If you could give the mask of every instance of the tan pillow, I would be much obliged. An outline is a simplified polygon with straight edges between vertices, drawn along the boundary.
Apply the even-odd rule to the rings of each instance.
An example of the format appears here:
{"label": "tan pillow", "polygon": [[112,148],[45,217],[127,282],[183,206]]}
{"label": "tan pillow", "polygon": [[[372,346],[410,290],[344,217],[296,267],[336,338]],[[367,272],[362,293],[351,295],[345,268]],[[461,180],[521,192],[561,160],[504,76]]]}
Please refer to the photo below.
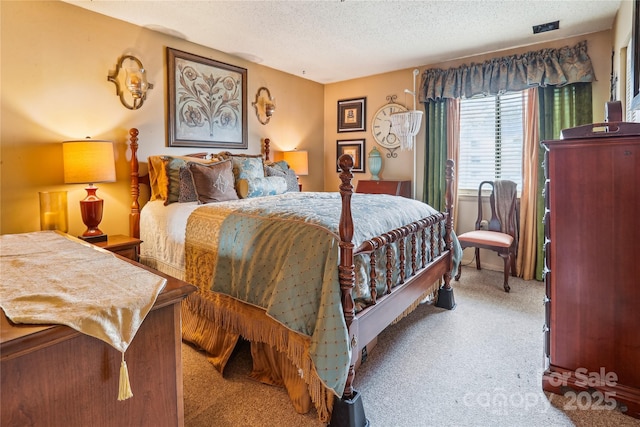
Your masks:
{"label": "tan pillow", "polygon": [[148,165],[151,193],[150,200],[167,200],[168,180],[165,168],[165,163],[162,156],[150,156],[148,159]]}
{"label": "tan pillow", "polygon": [[177,201],[179,194],[179,167],[186,165],[187,161],[196,162],[206,164],[217,162],[221,159],[213,155],[211,159],[206,159],[206,153],[195,153],[182,156],[157,155],[148,157],[150,188],[151,186],[151,195],[150,200],[164,200],[166,205]]}
{"label": "tan pillow", "polygon": [[239,199],[234,186],[234,178],[231,160],[230,159],[208,165],[194,162],[188,162],[187,165],[191,173],[198,200],[200,204]]}

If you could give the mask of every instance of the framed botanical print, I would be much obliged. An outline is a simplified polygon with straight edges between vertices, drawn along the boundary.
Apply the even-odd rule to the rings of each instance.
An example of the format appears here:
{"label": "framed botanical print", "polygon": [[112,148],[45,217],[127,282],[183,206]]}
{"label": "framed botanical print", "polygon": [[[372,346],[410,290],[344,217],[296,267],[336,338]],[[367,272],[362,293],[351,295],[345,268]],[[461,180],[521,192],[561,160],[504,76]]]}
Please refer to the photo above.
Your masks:
{"label": "framed botanical print", "polygon": [[340,156],[344,154],[349,154],[353,158],[354,164],[351,172],[358,173],[365,173],[365,163],[363,159],[363,154],[365,151],[365,139],[352,139],[350,140],[338,140],[337,145],[336,168],[337,172],[341,172],[338,163]]}
{"label": "framed botanical print", "polygon": [[234,149],[246,149],[248,145],[247,116],[247,73],[246,69],[170,48],[167,48],[168,80],[168,136],[169,146],[200,147],[212,147]]}
{"label": "framed botanical print", "polygon": [[366,125],[365,121],[366,113],[366,96],[365,98],[347,99],[338,101],[337,110],[338,108],[337,132],[345,132],[366,131]]}

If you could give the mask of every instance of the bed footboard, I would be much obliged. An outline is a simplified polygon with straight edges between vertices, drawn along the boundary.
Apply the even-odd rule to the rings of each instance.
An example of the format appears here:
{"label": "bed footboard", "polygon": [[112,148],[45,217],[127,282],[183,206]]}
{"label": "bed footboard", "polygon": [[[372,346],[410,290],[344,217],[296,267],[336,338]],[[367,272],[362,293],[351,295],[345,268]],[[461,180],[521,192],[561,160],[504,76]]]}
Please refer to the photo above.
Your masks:
{"label": "bed footboard", "polygon": [[[434,282],[441,278],[443,283],[439,288],[437,306],[448,309],[456,307],[450,282],[453,264],[452,219],[452,192],[454,165],[453,160],[448,160],[446,166],[446,182],[445,211],[401,227],[367,241],[355,248],[352,242],[354,227],[351,212],[351,198],[353,193],[352,178],[353,159],[348,155],[342,155],[338,162],[340,169],[342,208],[339,229],[341,241],[340,250],[339,278],[342,306],[352,352],[348,376],[342,398],[335,400],[330,426],[352,426],[362,427],[368,425],[360,396],[353,388],[356,361],[361,348],[373,339],[427,291]],[[372,304],[356,315],[353,294],[355,283],[354,254],[372,254],[370,280]],[[395,243],[399,244],[399,284],[393,287],[391,277],[391,250],[387,249],[387,274],[384,295],[377,295],[375,274],[375,251],[380,248],[387,247]],[[406,263],[404,246],[407,239],[411,242],[410,268],[406,268]],[[384,301],[384,309],[376,310],[378,300]],[[415,247],[419,237],[421,242],[420,257]],[[427,252],[427,240],[431,243]]]}
{"label": "bed footboard", "polygon": [[[353,388],[356,361],[362,348],[373,339],[386,327],[404,314],[426,293],[434,289],[438,290],[437,306],[448,309],[456,307],[450,282],[453,265],[452,218],[452,192],[454,165],[452,161],[447,161],[445,211],[412,223],[365,242],[356,249],[353,243],[354,227],[351,208],[353,159],[346,154],[339,158],[342,208],[339,226],[339,278],[341,306],[348,331],[349,342],[352,352],[347,381],[341,398],[335,398],[330,426],[354,426],[363,427],[368,425],[360,396]],[[384,293],[376,294],[374,281],[373,304],[357,313],[353,293],[355,282],[354,255],[373,252],[382,247],[390,244],[405,245],[408,241],[413,250],[407,255],[410,259],[401,261],[402,268],[399,273],[400,285],[387,285]],[[138,143],[138,129],[132,128],[130,132],[131,162],[131,188],[130,235],[138,238],[140,234],[140,224],[139,183],[149,184],[149,177],[140,175],[137,155]],[[330,410],[331,394],[327,394],[326,401],[314,402],[327,410],[323,413],[328,417]],[[269,148],[266,140],[264,153],[268,156]],[[417,241],[421,242],[420,250],[416,250]],[[401,248],[400,252],[404,258],[405,250]],[[387,268],[389,272],[391,262]]]}

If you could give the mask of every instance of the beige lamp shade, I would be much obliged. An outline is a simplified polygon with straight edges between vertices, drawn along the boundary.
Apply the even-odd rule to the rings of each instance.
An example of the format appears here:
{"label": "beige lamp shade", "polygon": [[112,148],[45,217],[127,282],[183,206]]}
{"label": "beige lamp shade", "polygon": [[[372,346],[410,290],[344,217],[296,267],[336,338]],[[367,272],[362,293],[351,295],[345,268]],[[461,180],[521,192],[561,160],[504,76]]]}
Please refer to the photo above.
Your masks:
{"label": "beige lamp shade", "polygon": [[114,158],[113,143],[110,141],[101,141],[88,139],[79,141],[67,141],[63,143],[64,182],[68,184],[77,183],[85,183],[114,182],[116,179]]}
{"label": "beige lamp shade", "polygon": [[283,158],[287,163],[291,169],[293,169],[298,176],[303,176],[308,175],[308,152],[305,150],[299,150],[294,151],[283,152]]}

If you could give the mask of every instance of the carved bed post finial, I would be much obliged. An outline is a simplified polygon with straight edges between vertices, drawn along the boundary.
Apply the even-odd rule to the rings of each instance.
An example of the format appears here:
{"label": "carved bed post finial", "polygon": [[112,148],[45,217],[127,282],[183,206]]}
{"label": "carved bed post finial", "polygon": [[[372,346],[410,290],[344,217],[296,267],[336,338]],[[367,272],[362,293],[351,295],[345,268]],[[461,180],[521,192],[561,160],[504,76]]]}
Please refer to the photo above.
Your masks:
{"label": "carved bed post finial", "polygon": [[130,164],[131,176],[131,193],[132,201],[129,221],[130,235],[132,237],[139,238],[140,236],[139,224],[140,214],[140,208],[138,200],[139,196],[139,164],[137,156],[138,142],[137,144],[139,131],[135,128],[131,128],[129,132],[130,136],[131,158]]}
{"label": "carved bed post finial", "polygon": [[341,171],[339,176],[341,181],[340,192],[342,203],[342,209],[339,226],[340,244],[339,280],[344,318],[346,323],[351,354],[351,359],[344,390],[341,399],[336,399],[334,403],[330,425],[370,425],[365,416],[361,395],[354,390],[353,385],[355,377],[355,364],[360,352],[361,345],[358,341],[359,332],[358,327],[359,322],[355,315],[355,305],[352,293],[355,283],[355,269],[353,256],[354,250],[353,237],[354,229],[351,208],[351,199],[353,192],[353,187],[351,181],[353,177],[352,170],[354,163],[353,159],[350,155],[344,154],[337,160]]}
{"label": "carved bed post finial", "polygon": [[353,256],[354,245],[352,241],[354,229],[351,208],[351,198],[353,193],[352,178],[353,158],[349,155],[344,154],[337,160],[341,172],[339,176],[341,181],[339,189],[342,201],[342,210],[339,223],[340,247],[339,281],[340,285],[342,305],[352,351],[352,357],[345,388],[343,398],[352,398],[354,391],[352,386],[355,375],[354,367],[356,354],[359,349],[357,341],[357,322],[355,322],[355,305],[352,294],[352,290],[355,285],[355,270]]}
{"label": "carved bed post finial", "polygon": [[269,159],[270,149],[270,140],[269,138],[265,138],[264,141],[264,146],[265,160],[267,161],[271,160]]}

